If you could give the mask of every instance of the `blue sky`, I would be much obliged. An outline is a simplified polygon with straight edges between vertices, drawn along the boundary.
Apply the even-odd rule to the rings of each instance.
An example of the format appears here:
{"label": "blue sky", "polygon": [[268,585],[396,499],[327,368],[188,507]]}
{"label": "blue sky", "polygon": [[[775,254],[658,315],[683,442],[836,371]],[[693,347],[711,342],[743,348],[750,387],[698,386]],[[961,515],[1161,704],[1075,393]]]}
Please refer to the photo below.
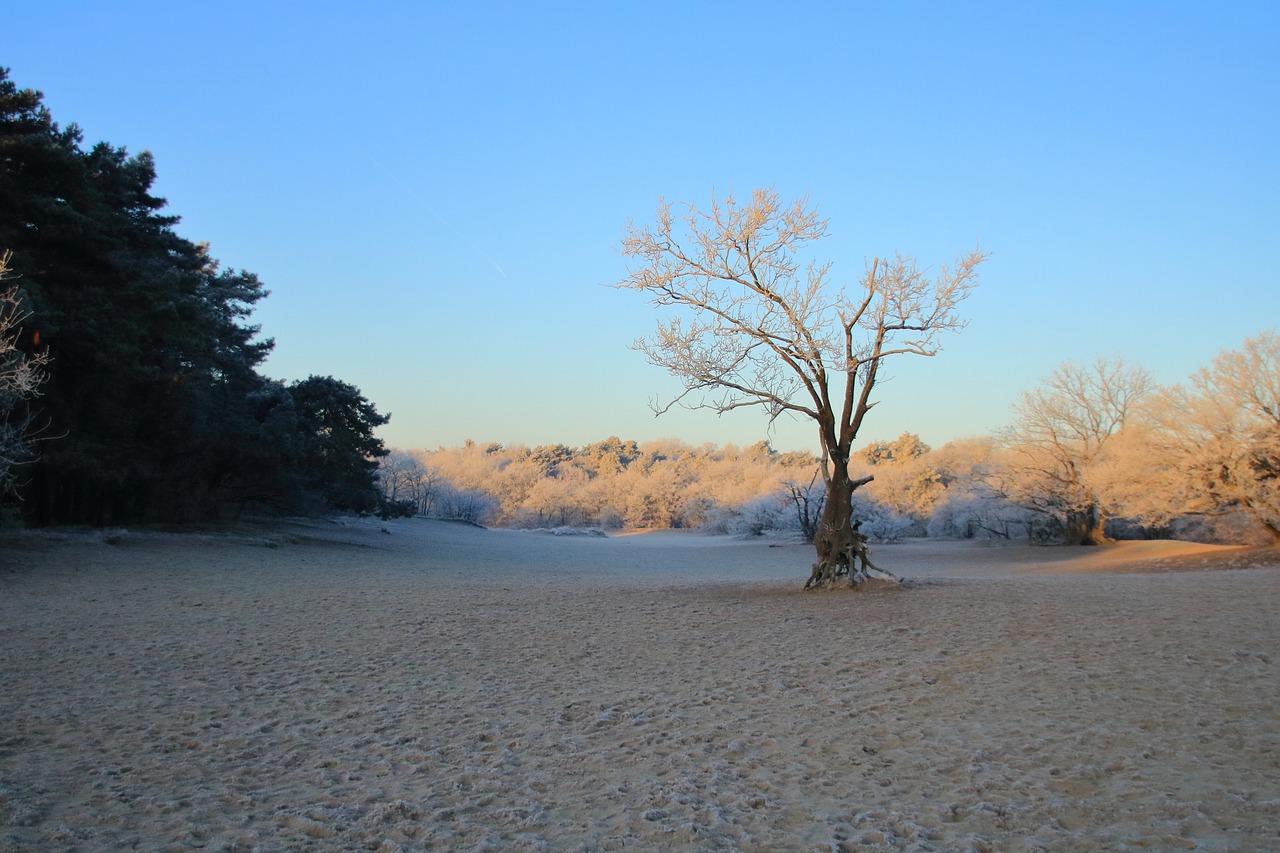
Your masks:
{"label": "blue sky", "polygon": [[88,143],[102,140],[156,155],[162,194],[187,238],[207,241],[225,265],[257,272],[272,292],[255,317],[278,346],[263,372],[283,380],[328,373],[355,384],[394,420],[381,432],[391,446],[431,448],[475,441],[584,444],[608,436],[747,444],[769,437],[777,448],[818,450],[810,424],[779,421],[771,434],[758,413],[673,412],[655,420],[647,404],[679,386],[627,346],[654,326],[654,308],[610,285],[626,275],[618,244],[627,219],[650,220],[658,198],[705,203],[713,194],[773,185],[784,198],[806,194],[831,225],[818,254],[833,261],[836,280],[855,281],[869,258],[902,250],[927,265],[948,262],[977,244],[993,254],[966,309],[971,324],[934,359],[895,364],[858,443],[914,431],[932,445],[1005,425],[1013,398],[1063,360],[1122,354],[1172,383],[1251,334],[1280,324],[1280,4],[1272,2],[745,3],[111,2],[44,0],[6,4],[0,59],[18,85],[42,90],[57,121],[82,125]]}

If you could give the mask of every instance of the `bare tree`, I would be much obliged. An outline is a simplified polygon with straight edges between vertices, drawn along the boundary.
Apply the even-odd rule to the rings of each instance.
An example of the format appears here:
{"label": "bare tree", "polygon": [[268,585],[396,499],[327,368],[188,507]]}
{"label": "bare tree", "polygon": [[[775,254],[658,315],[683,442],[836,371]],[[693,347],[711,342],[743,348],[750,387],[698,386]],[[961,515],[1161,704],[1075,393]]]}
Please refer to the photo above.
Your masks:
{"label": "bare tree", "polygon": [[[17,469],[34,459],[32,430],[33,416],[28,407],[30,400],[39,395],[40,386],[46,379],[45,367],[49,361],[47,351],[25,352],[19,345],[22,325],[31,313],[24,310],[17,285],[0,286],[0,499],[11,493],[17,482]],[[11,251],[0,254],[0,283],[8,277]]]}
{"label": "bare tree", "polygon": [[1187,418],[1181,431],[1183,449],[1189,462],[1188,473],[1198,489],[1219,511],[1233,507],[1243,510],[1266,534],[1272,543],[1280,545],[1280,337],[1273,329],[1247,339],[1239,350],[1227,350],[1216,355],[1211,365],[1192,376]]}
{"label": "bare tree", "polygon": [[685,391],[657,409],[658,413],[678,404],[722,413],[754,406],[774,419],[786,412],[812,419],[818,428],[828,496],[814,541],[818,559],[805,588],[828,586],[843,575],[858,580],[855,560],[866,556],[865,540],[852,517],[852,493],[870,479],[852,479],[848,473],[852,447],[864,419],[875,403],[871,396],[884,361],[895,356],[935,356],[941,334],[965,326],[956,309],[977,282],[976,268],[987,256],[977,249],[929,279],[909,256],[873,260],[857,287],[833,287],[828,280],[831,263],[810,263],[802,269],[797,252],[827,234],[827,224],[803,198],[785,206],[773,190],[755,190],[749,202],[739,205],[732,196],[712,201],[706,213],[690,204],[678,223],[667,203],[659,202],[655,225],[626,228],[622,253],[636,262],[618,287],[647,294],[651,304],[688,310],[659,322],[655,335],[636,341],[636,349],[683,381]]}
{"label": "bare tree", "polygon": [[800,533],[807,542],[814,543],[826,496],[825,489],[816,486],[820,471],[816,470],[807,484],[799,480],[790,479],[784,482],[784,502],[788,503],[794,508]]}
{"label": "bare tree", "polygon": [[1187,384],[1162,390],[1145,405],[1141,422],[1110,461],[1108,474],[1127,511],[1151,523],[1162,523],[1184,516],[1217,517],[1243,515],[1273,544],[1280,544],[1280,336],[1272,330],[1244,340],[1242,348],[1220,352],[1209,367],[1196,371]]}
{"label": "bare tree", "polygon": [[1093,474],[1107,444],[1133,416],[1137,404],[1155,389],[1154,379],[1146,369],[1127,363],[1122,357],[1099,357],[1087,367],[1067,361],[1053,370],[1036,390],[1022,392],[1014,408],[1015,424],[1002,436],[1009,451],[990,482],[1013,503],[1051,518],[1058,526],[1066,544],[1101,544],[1105,542],[1106,505],[1101,498]]}
{"label": "bare tree", "polygon": [[424,514],[425,488],[430,476],[425,466],[409,452],[393,448],[386,456],[379,460],[378,477],[384,499],[387,503],[408,502],[412,504],[416,515]]}

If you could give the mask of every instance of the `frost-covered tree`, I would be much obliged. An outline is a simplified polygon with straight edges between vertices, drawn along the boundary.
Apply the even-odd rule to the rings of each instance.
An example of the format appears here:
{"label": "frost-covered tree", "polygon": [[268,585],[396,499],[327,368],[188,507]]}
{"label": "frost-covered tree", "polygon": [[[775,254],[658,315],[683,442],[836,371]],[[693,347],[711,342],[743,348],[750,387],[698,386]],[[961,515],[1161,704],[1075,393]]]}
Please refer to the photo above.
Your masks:
{"label": "frost-covered tree", "polygon": [[872,442],[860,450],[858,455],[871,466],[889,462],[903,463],[923,456],[930,451],[930,447],[921,440],[918,435],[908,432],[904,432],[892,442],[878,441]]}
{"label": "frost-covered tree", "polygon": [[817,534],[819,522],[822,516],[826,497],[825,485],[818,480],[819,471],[815,470],[808,480],[788,478],[783,484],[783,503],[792,510],[797,528],[806,541],[812,543]]}
{"label": "frost-covered tree", "polygon": [[617,474],[641,456],[640,449],[635,441],[623,441],[614,435],[604,440],[587,446],[580,455],[587,466],[596,473],[605,476]]}
{"label": "frost-covered tree", "polygon": [[830,263],[801,264],[800,253],[826,235],[827,225],[804,199],[785,205],[773,190],[756,190],[747,203],[713,199],[706,212],[691,205],[679,219],[661,202],[653,226],[628,226],[622,245],[623,254],[635,263],[617,287],[643,293],[653,305],[681,310],[659,321],[656,334],[635,343],[638,350],[682,381],[685,390],[657,410],[683,405],[722,413],[754,407],[774,418],[788,412],[814,421],[825,461],[823,468],[827,497],[814,541],[818,557],[805,588],[829,586],[842,576],[856,578],[854,560],[866,545],[853,517],[853,492],[868,481],[851,477],[849,467],[857,434],[875,402],[872,395],[885,361],[899,356],[935,356],[943,333],[964,327],[957,309],[977,283],[977,268],[987,255],[975,250],[930,278],[908,257],[873,261],[854,287],[836,287],[829,281]]}
{"label": "frost-covered tree", "polygon": [[917,534],[924,532],[926,521],[936,504],[943,498],[945,487],[942,477],[931,462],[931,449],[914,434],[905,432],[892,442],[877,441],[863,448],[857,456],[868,465],[868,472],[875,478],[866,488],[866,493],[876,504],[891,510],[896,516],[914,520]]}
{"label": "frost-covered tree", "polygon": [[48,361],[47,351],[34,347],[30,353],[19,346],[23,323],[31,314],[23,308],[17,284],[7,284],[11,252],[0,253],[0,500],[13,492],[19,466],[34,460],[33,416],[29,407],[30,401],[38,395],[45,378],[44,368]]}
{"label": "frost-covered tree", "polygon": [[435,496],[432,486],[437,477],[436,473],[415,454],[404,450],[393,449],[379,461],[378,478],[382,488],[384,503],[390,505],[406,502],[412,505],[416,515],[430,515]]}
{"label": "frost-covered tree", "polygon": [[1219,517],[1242,513],[1268,541],[1280,545],[1280,336],[1272,329],[1245,340],[1241,348],[1219,352],[1210,366],[1196,371],[1187,383],[1161,391],[1144,407],[1141,422],[1127,434],[1105,470],[1107,481],[1126,512],[1151,523],[1162,523],[1191,514]]}
{"label": "frost-covered tree", "polygon": [[545,476],[532,484],[519,510],[522,519],[538,526],[552,525],[557,526],[583,525],[591,521],[591,511],[592,502],[589,490],[589,476],[584,469],[570,464],[566,460],[559,463],[554,476]]}
{"label": "frost-covered tree", "polygon": [[1013,503],[1048,518],[1058,527],[1062,539],[1069,544],[1098,544],[1104,542],[1107,507],[1093,478],[1105,447],[1133,415],[1137,404],[1156,388],[1150,372],[1119,357],[1098,357],[1089,366],[1066,362],[1055,368],[1037,389],[1022,392],[1014,408],[1014,424],[1002,436],[1008,451],[1001,465],[994,469],[989,483]]}

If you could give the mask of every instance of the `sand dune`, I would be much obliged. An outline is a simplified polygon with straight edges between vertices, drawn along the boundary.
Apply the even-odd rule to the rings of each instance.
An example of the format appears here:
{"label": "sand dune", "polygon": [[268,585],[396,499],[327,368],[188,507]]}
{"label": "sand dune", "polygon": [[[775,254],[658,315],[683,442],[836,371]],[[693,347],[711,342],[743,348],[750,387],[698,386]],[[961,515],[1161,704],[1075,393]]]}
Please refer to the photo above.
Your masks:
{"label": "sand dune", "polygon": [[303,524],[235,535],[21,536],[0,546],[0,851],[149,849],[278,850],[1272,850],[1280,847],[1279,577],[1267,552],[1161,542],[1076,551],[967,543],[906,543],[878,548],[877,561],[912,580],[905,590],[800,593],[812,554],[805,545],[666,534],[603,538],[485,530],[433,522]]}

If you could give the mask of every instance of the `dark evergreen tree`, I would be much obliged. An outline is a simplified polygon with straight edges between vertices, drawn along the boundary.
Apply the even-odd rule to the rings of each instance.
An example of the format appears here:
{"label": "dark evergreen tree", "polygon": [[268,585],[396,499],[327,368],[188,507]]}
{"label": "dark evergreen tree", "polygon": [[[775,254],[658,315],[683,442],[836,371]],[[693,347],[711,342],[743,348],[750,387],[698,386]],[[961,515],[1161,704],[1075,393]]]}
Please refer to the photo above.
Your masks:
{"label": "dark evergreen tree", "polygon": [[153,157],[100,143],[85,152],[78,127],[58,128],[36,91],[18,88],[0,68],[0,252],[9,248],[30,314],[22,347],[48,352],[52,359],[42,399],[47,440],[21,494],[30,522],[99,524],[216,519],[249,506],[296,510],[303,495],[319,495],[343,509],[370,510],[368,492],[376,457],[386,452],[370,430],[387,421],[353,387],[329,378],[311,378],[288,389],[256,372],[273,346],[247,318],[267,292],[252,273],[221,269],[205,247],[176,235],[177,217],[162,214],[166,201],[151,194],[156,175]]}
{"label": "dark evergreen tree", "polygon": [[313,376],[290,385],[289,390],[301,430],[302,449],[300,470],[308,473],[303,487],[334,508],[359,512],[382,511],[382,494],[377,481],[378,460],[390,453],[373,431],[390,420],[390,415],[381,415],[356,387],[331,377]]}
{"label": "dark evergreen tree", "polygon": [[172,230],[178,218],[160,214],[166,202],[150,193],[157,172],[149,152],[134,156],[103,142],[81,151],[81,134],[74,125],[63,131],[53,122],[37,91],[20,90],[0,71],[0,245],[14,251],[14,264],[32,308],[30,345],[47,347],[52,360],[43,403],[49,421],[41,460],[31,468],[25,508],[36,522],[115,523],[142,520],[185,520],[216,515],[218,499],[208,466],[215,461],[209,438],[225,441],[243,431],[227,428],[242,420],[246,394],[260,380],[253,371],[270,350],[270,342],[254,342],[257,329],[239,322],[266,293],[251,274],[220,273],[204,247],[181,238]]}

